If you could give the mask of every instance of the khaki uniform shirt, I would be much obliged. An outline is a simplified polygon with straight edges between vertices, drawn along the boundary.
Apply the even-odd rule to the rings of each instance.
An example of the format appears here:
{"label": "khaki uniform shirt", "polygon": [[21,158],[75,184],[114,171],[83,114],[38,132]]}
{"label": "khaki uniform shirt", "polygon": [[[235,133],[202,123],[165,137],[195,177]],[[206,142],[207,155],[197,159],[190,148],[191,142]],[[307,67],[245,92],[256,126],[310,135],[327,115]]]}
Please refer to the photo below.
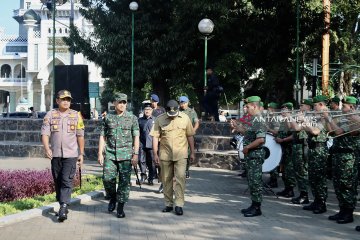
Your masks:
{"label": "khaki uniform shirt", "polygon": [[77,137],[84,137],[84,123],[80,113],[74,110],[70,109],[65,112],[61,113],[58,109],[54,109],[49,111],[44,118],[41,131],[41,135],[45,135],[50,136],[50,143],[53,157],[57,157],[68,158],[78,157],[79,153],[78,148]]}
{"label": "khaki uniform shirt", "polygon": [[150,135],[159,138],[160,140],[159,158],[164,161],[176,161],[182,159],[186,159],[188,156],[188,142],[187,137],[195,135],[192,124],[188,116],[184,112],[179,112],[179,114],[177,117],[173,118],[168,117],[166,113],[161,115],[156,118],[155,123],[151,132]]}
{"label": "khaki uniform shirt", "polygon": [[101,128],[101,136],[105,137],[106,144],[105,153],[106,159],[116,161],[130,160],[132,156],[133,150],[133,136],[139,136],[139,126],[137,117],[130,113],[126,111],[121,116],[116,114],[107,114],[103,120]]}

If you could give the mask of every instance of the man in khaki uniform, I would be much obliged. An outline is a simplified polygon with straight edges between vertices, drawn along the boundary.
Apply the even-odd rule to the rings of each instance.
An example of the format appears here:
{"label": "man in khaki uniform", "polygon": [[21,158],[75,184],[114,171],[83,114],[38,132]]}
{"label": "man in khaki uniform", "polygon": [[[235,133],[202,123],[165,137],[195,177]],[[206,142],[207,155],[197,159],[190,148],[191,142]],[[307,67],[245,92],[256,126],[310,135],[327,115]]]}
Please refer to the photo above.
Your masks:
{"label": "man in khaki uniform", "polygon": [[84,147],[84,124],[80,113],[74,110],[70,109],[71,99],[72,99],[70,91],[62,90],[58,92],[56,101],[59,107],[48,112],[44,118],[42,128],[41,130],[42,140],[46,155],[51,161],[51,168],[54,181],[55,182],[56,198],[60,205],[60,209],[58,215],[58,220],[61,222],[67,219],[67,215],[68,211],[67,207],[70,201],[73,184],[73,179],[76,172],[76,164],[77,160],[80,165],[83,163]]}
{"label": "man in khaki uniform", "polygon": [[[188,145],[190,148],[190,158],[192,162],[194,159],[194,140],[193,135],[195,134],[190,119],[185,113],[179,112],[179,108],[178,103],[174,100],[170,100],[167,104],[167,112],[157,117],[150,135],[153,136],[153,144],[154,160],[156,164],[161,164],[161,172],[164,188],[164,198],[166,207],[161,211],[165,212],[169,212],[173,210],[173,205],[175,202],[175,213],[178,215],[183,215],[185,184],[185,172],[188,154]],[[160,151],[158,156],[158,145],[160,139]],[[173,190],[173,179],[175,175],[175,187]],[[175,199],[173,199],[173,193],[175,193]]]}

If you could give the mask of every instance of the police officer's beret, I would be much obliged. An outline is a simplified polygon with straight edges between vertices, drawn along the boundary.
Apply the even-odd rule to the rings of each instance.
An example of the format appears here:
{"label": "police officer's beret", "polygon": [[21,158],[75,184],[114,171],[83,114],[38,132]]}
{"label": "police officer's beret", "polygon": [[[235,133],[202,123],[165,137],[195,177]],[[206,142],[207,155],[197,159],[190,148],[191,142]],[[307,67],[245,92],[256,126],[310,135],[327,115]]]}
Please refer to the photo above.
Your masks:
{"label": "police officer's beret", "polygon": [[114,96],[114,101],[123,101],[127,102],[127,95],[123,93],[115,93]]}
{"label": "police officer's beret", "polygon": [[329,101],[332,102],[339,104],[340,102],[340,98],[336,96]]}
{"label": "police officer's beret", "polygon": [[283,103],[281,106],[281,108],[284,108],[293,109],[293,103],[289,102],[285,102],[287,103]]}
{"label": "police officer's beret", "polygon": [[66,90],[60,90],[57,94],[57,98],[61,99],[64,98],[69,98],[73,99],[72,98],[70,91]]}
{"label": "police officer's beret", "polygon": [[327,103],[328,99],[328,97],[324,95],[318,95],[313,98],[313,103],[317,103],[322,102]]}
{"label": "police officer's beret", "polygon": [[357,99],[355,97],[351,96],[346,96],[343,100],[342,102],[348,104],[357,104]]}
{"label": "police officer's beret", "polygon": [[261,101],[261,98],[258,96],[251,96],[245,99],[245,101],[246,103],[259,102]]}
{"label": "police officer's beret", "polygon": [[180,104],[182,102],[189,102],[189,100],[187,96],[180,96],[179,99]]}
{"label": "police officer's beret", "polygon": [[166,106],[167,115],[173,117],[178,116],[179,112],[179,106],[177,101],[175,100],[169,100]]}
{"label": "police officer's beret", "polygon": [[159,98],[156,94],[152,94],[151,96],[151,100],[155,102],[159,102]]}
{"label": "police officer's beret", "polygon": [[271,103],[268,103],[267,107],[270,108],[278,109],[276,108],[278,108],[278,104],[274,102],[269,102]]}
{"label": "police officer's beret", "polygon": [[302,101],[302,105],[303,104],[311,106],[313,105],[313,100],[311,99],[305,99]]}

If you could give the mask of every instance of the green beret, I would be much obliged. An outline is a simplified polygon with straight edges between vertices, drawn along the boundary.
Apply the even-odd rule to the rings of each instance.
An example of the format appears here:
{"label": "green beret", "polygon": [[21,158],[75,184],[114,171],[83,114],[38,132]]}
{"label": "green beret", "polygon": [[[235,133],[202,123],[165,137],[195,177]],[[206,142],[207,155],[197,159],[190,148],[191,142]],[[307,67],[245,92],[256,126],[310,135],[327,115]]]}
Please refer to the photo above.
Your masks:
{"label": "green beret", "polygon": [[258,96],[251,96],[245,99],[246,103],[259,102],[261,101],[261,98]]}
{"label": "green beret", "polygon": [[351,96],[347,96],[343,99],[343,103],[350,104],[357,104],[357,99],[355,97]]}
{"label": "green beret", "polygon": [[264,107],[264,103],[262,101],[258,104],[262,107]]}
{"label": "green beret", "polygon": [[313,100],[311,99],[305,99],[302,101],[302,105],[303,104],[311,106],[313,105]]}
{"label": "green beret", "polygon": [[328,97],[324,95],[318,95],[313,98],[313,103],[317,103],[322,102],[327,103],[328,99]]}
{"label": "green beret", "polygon": [[123,101],[127,102],[127,95],[123,93],[115,93],[114,96],[114,101]]}
{"label": "green beret", "polygon": [[330,100],[330,102],[334,102],[338,104],[340,103],[340,98],[336,96]]}
{"label": "green beret", "polygon": [[283,104],[282,103],[281,108],[285,108],[285,107],[289,109],[293,109],[293,103],[289,102],[287,102]]}
{"label": "green beret", "polygon": [[268,105],[268,108],[272,108],[277,109],[278,108],[278,104],[274,102],[270,102]]}

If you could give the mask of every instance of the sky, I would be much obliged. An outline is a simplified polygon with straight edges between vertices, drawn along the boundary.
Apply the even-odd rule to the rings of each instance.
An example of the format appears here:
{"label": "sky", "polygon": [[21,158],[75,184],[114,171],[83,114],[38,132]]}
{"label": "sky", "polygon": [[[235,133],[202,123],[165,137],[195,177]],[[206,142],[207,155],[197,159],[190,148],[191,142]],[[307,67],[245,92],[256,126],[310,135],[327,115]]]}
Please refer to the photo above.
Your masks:
{"label": "sky", "polygon": [[5,34],[10,35],[18,35],[18,24],[15,19],[11,18],[13,17],[13,11],[14,9],[18,9],[20,5],[20,1],[18,0],[0,0],[0,27],[5,28]]}

